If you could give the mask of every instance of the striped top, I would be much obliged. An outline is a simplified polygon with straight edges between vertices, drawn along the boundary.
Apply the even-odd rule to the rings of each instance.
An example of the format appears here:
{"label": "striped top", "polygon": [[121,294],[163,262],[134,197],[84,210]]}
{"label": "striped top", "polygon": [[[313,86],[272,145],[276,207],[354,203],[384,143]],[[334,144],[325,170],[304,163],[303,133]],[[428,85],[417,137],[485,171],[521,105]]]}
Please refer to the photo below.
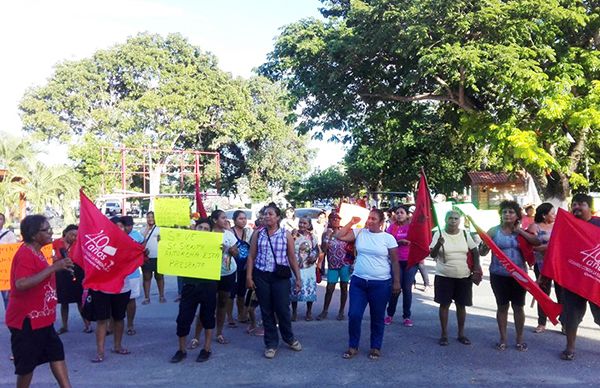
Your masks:
{"label": "striped top", "polygon": [[259,270],[266,272],[275,272],[275,263],[282,265],[289,265],[287,254],[287,237],[285,228],[278,229],[270,238],[276,258],[273,257],[273,253],[270,246],[266,227],[258,233],[256,259],[255,257],[254,267]]}

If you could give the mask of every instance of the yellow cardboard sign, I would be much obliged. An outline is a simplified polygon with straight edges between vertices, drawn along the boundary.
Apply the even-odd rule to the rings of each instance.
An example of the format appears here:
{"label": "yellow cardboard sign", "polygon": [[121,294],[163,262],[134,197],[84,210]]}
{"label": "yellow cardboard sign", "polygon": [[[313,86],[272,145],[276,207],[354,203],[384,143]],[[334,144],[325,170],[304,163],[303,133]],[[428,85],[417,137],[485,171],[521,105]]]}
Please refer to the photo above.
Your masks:
{"label": "yellow cardboard sign", "polygon": [[340,225],[343,226],[350,222],[353,217],[358,217],[362,220],[353,227],[357,228],[364,228],[369,215],[369,210],[365,208],[359,206],[346,203],[342,203],[339,214],[341,218]]}
{"label": "yellow cardboard sign", "polygon": [[[23,243],[14,243],[12,244],[0,244],[0,290],[10,290],[10,277],[12,262],[15,254],[19,248]],[[42,252],[50,265],[52,262],[52,245],[48,244],[42,248]]]}
{"label": "yellow cardboard sign", "polygon": [[219,280],[221,271],[223,233],[197,231],[188,229],[161,228],[161,237],[158,247],[158,258],[157,269],[159,273],[164,274],[203,279]]}
{"label": "yellow cardboard sign", "polygon": [[188,199],[184,198],[157,198],[154,203],[154,209],[156,225],[160,226],[169,227],[179,226],[188,227],[190,224],[190,203]]}

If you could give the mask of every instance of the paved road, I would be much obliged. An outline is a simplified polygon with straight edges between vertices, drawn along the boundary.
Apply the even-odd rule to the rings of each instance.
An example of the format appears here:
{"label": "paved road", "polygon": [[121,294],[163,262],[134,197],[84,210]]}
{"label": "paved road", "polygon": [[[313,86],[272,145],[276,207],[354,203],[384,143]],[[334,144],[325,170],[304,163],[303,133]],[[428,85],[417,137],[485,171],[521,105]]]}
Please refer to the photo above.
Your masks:
{"label": "paved road", "polygon": [[[168,360],[176,350],[175,319],[177,312],[175,278],[168,277],[167,282],[168,304],[158,304],[155,292],[151,305],[138,306],[137,335],[124,338],[124,345],[132,351],[132,355],[122,356],[108,353],[104,363],[95,365],[89,361],[95,354],[94,335],[81,333],[82,325],[71,309],[71,331],[62,336],[71,380],[75,387],[176,386],[194,387],[215,386],[323,386],[346,385],[393,386],[405,385],[430,386],[504,385],[521,386],[556,384],[597,385],[600,381],[600,331],[588,313],[580,331],[577,355],[575,362],[564,362],[558,357],[565,344],[565,339],[555,328],[543,334],[535,334],[531,331],[536,325],[536,311],[527,305],[526,338],[530,350],[523,354],[511,347],[503,353],[493,349],[498,336],[495,318],[495,305],[489,282],[485,282],[475,289],[474,306],[468,309],[467,334],[474,343],[470,346],[461,345],[452,337],[448,348],[437,345],[439,334],[437,306],[433,301],[433,290],[415,292],[413,308],[414,327],[406,328],[396,323],[386,328],[382,358],[377,361],[368,361],[365,351],[368,347],[368,317],[363,324],[362,352],[352,360],[343,360],[340,355],[347,347],[347,321],[298,322],[292,327],[305,348],[300,354],[282,347],[273,361],[262,358],[262,338],[248,336],[242,328],[224,330],[231,343],[226,345],[214,344],[211,361],[201,364],[194,362],[198,350],[190,351],[188,358],[179,364],[170,364]],[[13,367],[9,361],[9,334],[4,325],[4,313],[0,309],[0,386],[14,385]],[[40,387],[55,386],[48,366],[41,366],[35,372],[33,384]],[[320,310],[324,287],[320,287],[316,311]],[[455,332],[456,324],[453,315],[450,322],[451,333]],[[509,329],[509,341],[514,344],[514,330]],[[109,336],[107,350],[113,344]],[[330,311],[338,309],[334,304]]]}

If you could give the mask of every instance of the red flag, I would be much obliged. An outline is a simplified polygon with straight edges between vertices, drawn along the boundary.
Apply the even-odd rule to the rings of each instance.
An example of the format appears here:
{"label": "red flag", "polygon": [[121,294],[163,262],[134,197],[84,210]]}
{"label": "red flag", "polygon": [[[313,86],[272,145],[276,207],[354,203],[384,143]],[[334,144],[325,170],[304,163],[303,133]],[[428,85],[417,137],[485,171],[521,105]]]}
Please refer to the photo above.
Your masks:
{"label": "red flag", "polygon": [[542,270],[543,275],[550,278],[563,287],[600,306],[600,228],[588,222],[581,220],[564,210],[559,209],[554,226]]}
{"label": "red flag", "polygon": [[410,224],[407,238],[410,242],[410,246],[408,258],[408,267],[411,267],[425,259],[430,254],[430,246],[432,239],[433,218],[432,209],[431,198],[424,171],[422,169],[416,200],[416,208]]}
{"label": "red flag", "polygon": [[544,292],[535,281],[531,279],[525,271],[513,263],[506,255],[482,229],[478,227],[470,216],[466,215],[472,226],[474,226],[477,232],[483,241],[497,257],[500,262],[517,282],[528,292],[533,296],[549,319],[555,325],[559,324],[557,318],[560,314],[563,306],[555,302],[547,295]]}
{"label": "red flag", "polygon": [[73,261],[84,269],[85,275],[83,286],[94,290],[112,293],[119,293],[123,287],[125,278],[143,264],[144,252],[144,247],[134,241],[116,225],[100,212],[80,189],[80,222],[77,239],[72,254]]}

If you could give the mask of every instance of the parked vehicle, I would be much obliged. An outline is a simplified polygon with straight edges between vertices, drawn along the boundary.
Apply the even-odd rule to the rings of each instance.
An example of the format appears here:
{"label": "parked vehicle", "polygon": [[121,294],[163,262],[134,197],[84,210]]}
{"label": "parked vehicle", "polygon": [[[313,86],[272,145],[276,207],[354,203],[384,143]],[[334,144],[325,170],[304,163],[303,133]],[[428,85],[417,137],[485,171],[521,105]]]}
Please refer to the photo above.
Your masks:
{"label": "parked vehicle", "polygon": [[317,219],[320,213],[324,211],[323,209],[317,208],[299,208],[294,210],[297,218],[306,217],[310,218],[311,219]]}

